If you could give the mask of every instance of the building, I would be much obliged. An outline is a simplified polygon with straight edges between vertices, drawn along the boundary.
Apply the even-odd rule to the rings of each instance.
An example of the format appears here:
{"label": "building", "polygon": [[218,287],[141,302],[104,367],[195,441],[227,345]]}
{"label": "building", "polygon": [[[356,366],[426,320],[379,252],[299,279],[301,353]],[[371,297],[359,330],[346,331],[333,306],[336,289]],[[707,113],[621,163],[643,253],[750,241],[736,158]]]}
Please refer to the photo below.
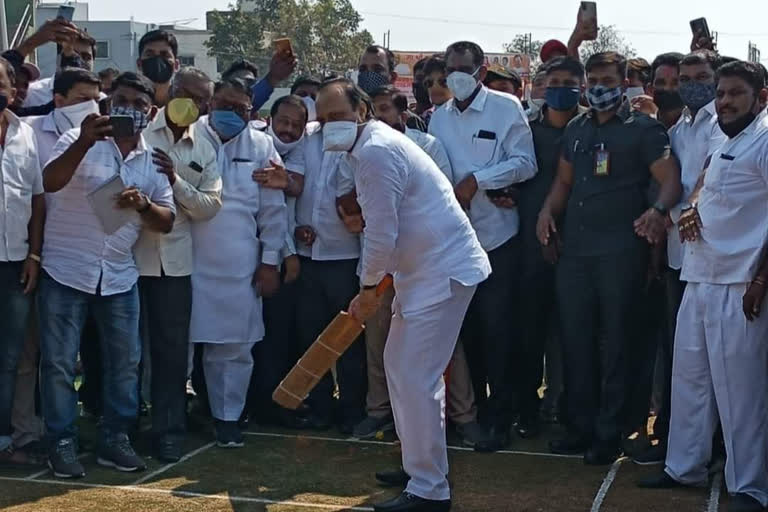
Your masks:
{"label": "building", "polygon": [[[106,68],[115,68],[122,71],[135,71],[138,58],[138,43],[143,35],[152,30],[160,28],[157,24],[140,22],[129,20],[89,20],[88,4],[84,2],[73,2],[75,9],[72,22],[89,33],[96,41],[96,52],[94,66],[96,72]],[[197,30],[164,25],[161,27],[174,33],[179,41],[179,57],[182,65],[193,65],[201,69],[215,79],[219,77],[215,57],[209,57],[204,43],[211,35],[205,30]],[[37,61],[43,76],[52,76],[56,69],[56,46],[52,42],[37,49]],[[48,20],[56,17],[60,3],[38,3],[35,15],[36,29]]]}

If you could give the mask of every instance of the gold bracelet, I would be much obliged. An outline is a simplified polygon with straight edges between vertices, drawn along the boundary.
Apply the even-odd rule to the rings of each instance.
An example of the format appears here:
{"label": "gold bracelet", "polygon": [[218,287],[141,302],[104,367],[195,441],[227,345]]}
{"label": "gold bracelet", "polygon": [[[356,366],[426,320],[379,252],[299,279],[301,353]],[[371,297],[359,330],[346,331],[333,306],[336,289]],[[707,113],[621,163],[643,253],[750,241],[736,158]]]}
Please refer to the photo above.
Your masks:
{"label": "gold bracelet", "polygon": [[31,253],[29,254],[28,254],[27,258],[32,260],[38,263],[41,263],[41,257],[38,255]]}

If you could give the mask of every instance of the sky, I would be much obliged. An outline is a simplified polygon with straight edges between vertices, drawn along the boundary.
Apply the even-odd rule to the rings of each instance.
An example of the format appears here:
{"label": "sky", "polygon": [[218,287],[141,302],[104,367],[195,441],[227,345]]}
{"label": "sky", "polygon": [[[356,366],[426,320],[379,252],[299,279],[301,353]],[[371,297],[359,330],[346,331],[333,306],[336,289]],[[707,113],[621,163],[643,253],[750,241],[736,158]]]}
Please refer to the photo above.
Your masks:
{"label": "sky", "polygon": [[[362,27],[370,31],[377,43],[382,43],[384,31],[391,30],[390,49],[404,51],[439,51],[454,41],[466,39],[477,42],[487,52],[497,52],[518,33],[531,33],[533,38],[543,40],[556,38],[567,41],[574,25],[579,4],[578,0],[387,0],[350,0],[364,18]],[[598,22],[602,25],[614,25],[641,57],[651,60],[658,54],[670,51],[686,52],[690,45],[689,20],[706,16],[711,31],[719,33],[718,46],[721,54],[746,59],[750,40],[763,51],[762,60],[768,64],[768,7],[760,0],[649,0],[635,2],[627,0],[598,0]],[[205,27],[205,12],[214,9],[226,10],[230,0],[122,0],[90,0],[90,17],[94,20],[125,19],[133,16],[136,21],[160,23],[181,22],[197,28]]]}

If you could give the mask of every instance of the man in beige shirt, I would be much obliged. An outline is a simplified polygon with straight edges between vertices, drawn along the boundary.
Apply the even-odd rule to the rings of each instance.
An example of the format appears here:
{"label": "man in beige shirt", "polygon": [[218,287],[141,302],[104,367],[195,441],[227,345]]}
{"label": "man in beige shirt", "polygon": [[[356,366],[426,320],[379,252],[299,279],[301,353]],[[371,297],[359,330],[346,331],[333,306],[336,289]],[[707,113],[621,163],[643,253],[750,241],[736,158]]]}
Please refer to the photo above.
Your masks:
{"label": "man in beige shirt", "polygon": [[150,393],[152,405],[152,429],[156,454],[163,462],[177,462],[181,456],[183,440],[186,429],[186,384],[191,307],[192,239],[190,222],[212,219],[221,207],[222,181],[217,167],[215,150],[205,138],[198,135],[196,120],[204,113],[212,93],[212,81],[202,71],[188,67],[177,73],[172,80],[169,104],[160,110],[144,132],[145,140],[154,150],[153,156],[159,172],[166,175],[172,187],[177,207],[177,214],[172,231],[167,234],[143,231],[134,251],[140,274],[141,327],[144,349],[144,365],[150,369]]}

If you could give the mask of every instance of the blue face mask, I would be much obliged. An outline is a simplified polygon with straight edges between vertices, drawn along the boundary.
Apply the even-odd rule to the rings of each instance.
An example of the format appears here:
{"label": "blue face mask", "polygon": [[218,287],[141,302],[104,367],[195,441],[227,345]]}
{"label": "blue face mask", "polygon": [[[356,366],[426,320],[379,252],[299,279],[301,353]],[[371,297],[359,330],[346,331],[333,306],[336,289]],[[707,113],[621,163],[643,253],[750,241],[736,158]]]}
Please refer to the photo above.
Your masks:
{"label": "blue face mask", "polygon": [[213,110],[210,115],[210,124],[217,133],[220,136],[225,139],[231,139],[238,135],[246,126],[246,122],[238,115],[235,112],[226,110]]}
{"label": "blue face mask", "polygon": [[690,109],[697,110],[705,106],[716,98],[716,87],[714,83],[708,84],[691,81],[686,82],[681,82],[679,86],[679,94],[684,104]]}
{"label": "blue face mask", "polygon": [[581,93],[580,88],[566,87],[549,87],[546,91],[546,105],[553,110],[562,111],[570,111],[578,105]]}

